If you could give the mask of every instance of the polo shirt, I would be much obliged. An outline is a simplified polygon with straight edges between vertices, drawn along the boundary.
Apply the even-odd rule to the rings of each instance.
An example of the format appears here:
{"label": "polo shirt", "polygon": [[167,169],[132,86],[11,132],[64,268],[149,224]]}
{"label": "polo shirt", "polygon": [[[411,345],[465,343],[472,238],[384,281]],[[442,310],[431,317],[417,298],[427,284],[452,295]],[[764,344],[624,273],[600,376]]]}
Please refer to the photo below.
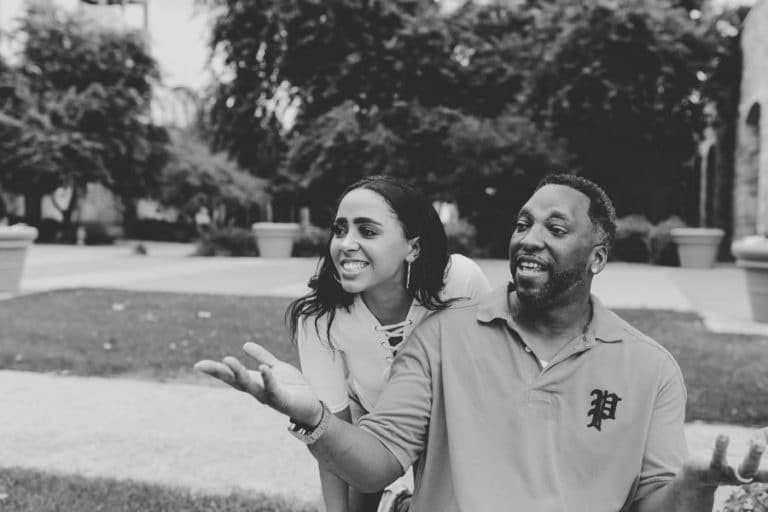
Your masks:
{"label": "polo shirt", "polygon": [[478,304],[453,307],[430,317],[413,331],[408,343],[393,363],[391,377],[374,410],[357,423],[377,438],[395,457],[404,470],[414,463],[415,487],[411,511],[460,511],[465,512],[509,510],[614,512],[624,510],[675,476],[687,455],[683,428],[686,394],[680,368],[665,349],[605,308],[593,295],[593,319],[586,333],[573,339],[542,369],[519,335],[508,304],[508,292],[505,286],[491,292]]}

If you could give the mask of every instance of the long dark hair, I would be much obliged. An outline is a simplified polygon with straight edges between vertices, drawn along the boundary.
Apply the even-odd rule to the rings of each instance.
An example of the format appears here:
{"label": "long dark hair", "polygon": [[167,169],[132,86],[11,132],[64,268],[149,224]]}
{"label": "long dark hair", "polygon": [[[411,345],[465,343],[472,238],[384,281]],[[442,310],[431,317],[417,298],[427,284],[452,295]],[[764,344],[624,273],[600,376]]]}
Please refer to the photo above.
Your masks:
{"label": "long dark hair", "polygon": [[[435,210],[423,194],[404,181],[388,176],[370,176],[355,182],[343,192],[336,205],[336,211],[343,197],[355,189],[369,189],[382,197],[401,223],[406,239],[419,237],[420,251],[418,258],[411,263],[411,274],[409,291],[424,308],[431,310],[444,309],[450,302],[442,299],[439,294],[444,285],[444,278],[449,259],[445,230]],[[354,301],[354,295],[345,291],[338,280],[338,276],[330,254],[330,241],[335,236],[331,233],[323,255],[318,264],[318,270],[310,279],[308,285],[311,290],[308,294],[292,302],[286,310],[285,319],[289,327],[291,340],[296,341],[297,328],[300,317],[314,316],[316,330],[320,318],[327,313],[327,334],[330,341],[330,329],[337,309],[343,307],[348,309]]]}

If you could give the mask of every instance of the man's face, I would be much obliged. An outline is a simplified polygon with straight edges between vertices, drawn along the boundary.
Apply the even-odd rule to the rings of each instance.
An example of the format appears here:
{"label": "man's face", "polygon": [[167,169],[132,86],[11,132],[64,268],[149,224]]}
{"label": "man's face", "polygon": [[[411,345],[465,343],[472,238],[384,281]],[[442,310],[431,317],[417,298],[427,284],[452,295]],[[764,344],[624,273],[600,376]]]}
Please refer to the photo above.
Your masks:
{"label": "man's face", "polygon": [[560,304],[589,292],[590,267],[605,254],[595,252],[600,243],[597,230],[588,216],[590,201],[586,195],[568,186],[551,184],[538,189],[521,210],[510,243],[509,251],[511,272],[519,300],[537,308]]}

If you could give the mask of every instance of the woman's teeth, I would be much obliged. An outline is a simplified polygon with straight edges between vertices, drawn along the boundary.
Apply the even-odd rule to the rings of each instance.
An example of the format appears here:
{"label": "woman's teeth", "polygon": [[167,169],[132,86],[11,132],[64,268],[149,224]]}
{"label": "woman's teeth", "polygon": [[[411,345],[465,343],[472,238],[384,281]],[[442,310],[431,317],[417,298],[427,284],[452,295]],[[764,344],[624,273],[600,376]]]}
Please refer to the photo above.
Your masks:
{"label": "woman's teeth", "polygon": [[369,264],[368,263],[359,261],[347,261],[342,263],[342,268],[347,271],[359,271]]}

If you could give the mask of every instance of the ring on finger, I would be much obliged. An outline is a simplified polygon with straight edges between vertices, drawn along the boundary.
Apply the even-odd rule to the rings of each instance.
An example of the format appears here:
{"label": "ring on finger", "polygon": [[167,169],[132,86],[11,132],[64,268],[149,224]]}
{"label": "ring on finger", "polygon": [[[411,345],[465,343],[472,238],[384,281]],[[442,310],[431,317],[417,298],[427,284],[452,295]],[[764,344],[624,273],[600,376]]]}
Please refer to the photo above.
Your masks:
{"label": "ring on finger", "polygon": [[742,484],[748,484],[753,483],[754,479],[754,476],[750,477],[751,478],[746,478],[741,475],[737,466],[735,469],[734,467],[734,476],[736,480]]}

